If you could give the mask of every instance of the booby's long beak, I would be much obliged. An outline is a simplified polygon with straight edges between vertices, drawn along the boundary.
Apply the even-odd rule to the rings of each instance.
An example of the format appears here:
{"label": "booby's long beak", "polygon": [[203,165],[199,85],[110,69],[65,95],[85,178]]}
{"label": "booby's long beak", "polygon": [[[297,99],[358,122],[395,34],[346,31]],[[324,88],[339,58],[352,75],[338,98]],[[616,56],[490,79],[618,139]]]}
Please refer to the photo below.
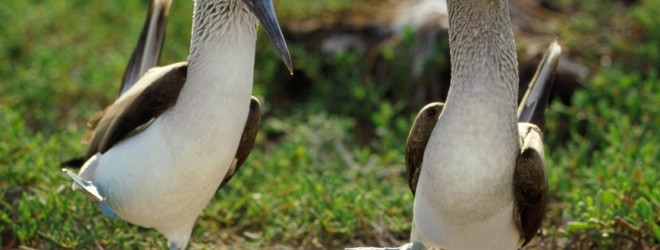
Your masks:
{"label": "booby's long beak", "polygon": [[277,18],[272,0],[244,0],[263,26],[269,37],[277,49],[290,74],[293,74],[292,64],[289,52],[281,30]]}

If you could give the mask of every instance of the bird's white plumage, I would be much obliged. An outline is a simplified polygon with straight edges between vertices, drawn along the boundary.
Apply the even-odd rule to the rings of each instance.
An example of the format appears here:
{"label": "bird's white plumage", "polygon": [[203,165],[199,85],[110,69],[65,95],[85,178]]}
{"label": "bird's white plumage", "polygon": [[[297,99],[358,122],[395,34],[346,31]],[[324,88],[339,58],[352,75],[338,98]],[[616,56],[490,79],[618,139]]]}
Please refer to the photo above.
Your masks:
{"label": "bird's white plumage", "polygon": [[[209,34],[202,37],[193,35],[193,52],[190,56],[186,82],[175,105],[156,119],[143,131],[118,143],[105,153],[96,155],[97,162],[94,168],[82,168],[80,175],[88,177],[97,187],[119,217],[137,225],[154,228],[166,236],[174,248],[184,248],[189,239],[195,220],[215,193],[233,161],[248,114],[252,87],[256,37],[256,18],[246,11],[228,13],[245,16],[225,17],[232,23],[222,26],[221,30],[205,30]],[[128,91],[137,91],[150,81],[148,74]]]}
{"label": "bird's white plumage", "polygon": [[[411,236],[411,242],[423,242],[427,250],[448,249],[515,249],[519,242],[519,238],[513,236],[512,232],[517,232],[511,218],[512,209],[505,209],[499,213],[482,220],[462,223],[448,222],[433,219],[421,222],[413,221],[413,226]],[[438,218],[431,214],[424,214],[433,210],[431,209],[416,209],[417,218],[424,218],[425,215],[429,218]]]}
{"label": "bird's white plumage", "polygon": [[[433,131],[425,152],[414,203],[414,226],[411,239],[425,241],[428,248],[434,246],[446,249],[514,249],[519,241],[519,234],[514,224],[513,215],[513,204],[512,179],[518,145],[515,137],[507,136],[506,131],[496,131],[497,123],[506,120],[495,116],[491,106],[481,105],[476,101],[453,108],[452,104],[457,105],[448,100],[441,116]],[[487,124],[475,121],[486,120]]]}

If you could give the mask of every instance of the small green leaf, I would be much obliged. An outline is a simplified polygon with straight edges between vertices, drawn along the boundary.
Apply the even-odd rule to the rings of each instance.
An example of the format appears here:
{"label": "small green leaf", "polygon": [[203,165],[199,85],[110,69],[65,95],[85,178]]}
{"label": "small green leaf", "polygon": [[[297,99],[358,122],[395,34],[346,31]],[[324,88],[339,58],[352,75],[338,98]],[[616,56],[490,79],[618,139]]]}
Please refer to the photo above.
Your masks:
{"label": "small green leaf", "polygon": [[656,241],[660,241],[660,225],[656,224],[653,224],[653,229],[652,227],[656,240]]}
{"label": "small green leaf", "polygon": [[606,189],[602,194],[602,201],[604,205],[610,205],[616,201],[616,198],[615,191],[611,189]]}
{"label": "small green leaf", "polygon": [[567,230],[570,232],[580,231],[590,229],[592,228],[592,225],[590,223],[584,222],[580,222],[575,221],[571,222],[568,222],[567,225]]}
{"label": "small green leaf", "polygon": [[640,217],[648,222],[650,222],[654,221],[653,210],[651,207],[650,203],[644,198],[640,198],[635,202],[634,207],[635,211],[639,214]]}

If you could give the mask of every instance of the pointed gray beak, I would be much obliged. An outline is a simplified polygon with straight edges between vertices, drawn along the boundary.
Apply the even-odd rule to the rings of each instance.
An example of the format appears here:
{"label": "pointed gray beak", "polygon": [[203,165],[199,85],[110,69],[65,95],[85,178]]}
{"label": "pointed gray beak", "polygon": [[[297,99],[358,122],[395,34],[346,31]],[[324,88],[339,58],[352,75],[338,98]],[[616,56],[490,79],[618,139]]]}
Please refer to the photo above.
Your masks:
{"label": "pointed gray beak", "polygon": [[281,30],[277,18],[272,0],[243,0],[249,7],[253,13],[258,19],[263,26],[269,37],[277,49],[290,74],[293,74],[292,64],[289,52]]}

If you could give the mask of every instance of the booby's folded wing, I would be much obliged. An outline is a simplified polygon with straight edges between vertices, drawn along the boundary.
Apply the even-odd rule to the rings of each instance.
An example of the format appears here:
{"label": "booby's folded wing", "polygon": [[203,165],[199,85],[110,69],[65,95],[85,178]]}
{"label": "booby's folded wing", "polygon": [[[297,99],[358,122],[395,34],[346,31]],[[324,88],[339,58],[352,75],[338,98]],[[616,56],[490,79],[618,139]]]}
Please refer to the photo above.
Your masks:
{"label": "booby's folded wing", "polygon": [[[149,71],[156,66],[160,58],[167,24],[167,19],[171,5],[171,0],[151,0],[146,18],[139,39],[124,73],[118,96],[122,96],[143,77],[147,77],[146,73],[163,73],[159,70]],[[90,141],[95,134],[100,122],[104,119],[110,108],[117,109],[116,103],[103,110],[94,114],[87,124],[88,130],[81,140],[86,143]],[[175,86],[172,88],[165,87],[163,91],[178,88],[176,95],[178,98],[178,93],[184,82],[180,82],[181,86]],[[132,93],[134,96],[127,99],[141,98],[139,94]],[[88,152],[87,158],[94,154],[96,152]],[[124,136],[120,133],[112,135],[122,137]],[[137,121],[133,123],[140,123],[138,126],[144,122]],[[128,128],[135,124],[128,124]],[[113,145],[116,141],[109,143]],[[154,87],[159,87],[157,83]],[[142,98],[146,97],[142,94]],[[125,103],[131,101],[123,101]],[[115,138],[117,140],[122,138]]]}
{"label": "booby's folded wing", "polygon": [[218,189],[222,188],[229,181],[242,165],[249,155],[254,145],[256,138],[261,122],[261,118],[260,103],[256,97],[252,96],[251,98],[249,114],[240,140],[238,148],[236,153],[234,162],[225,176],[223,180]]}
{"label": "booby's folded wing", "polygon": [[413,195],[416,193],[416,188],[420,173],[425,149],[429,140],[434,127],[438,120],[444,106],[444,104],[439,102],[434,102],[424,107],[419,113],[416,118],[408,136],[406,146],[406,155],[405,159],[406,163],[406,170],[408,182]]}
{"label": "booby's folded wing", "polygon": [[517,158],[514,173],[514,193],[516,214],[514,218],[521,236],[522,246],[526,246],[540,228],[545,212],[545,207],[547,188],[547,181],[545,167],[543,137],[543,133],[545,122],[545,113],[552,86],[552,76],[555,71],[561,49],[555,40],[547,50],[518,108],[519,128],[519,135],[521,151]]}
{"label": "booby's folded wing", "polygon": [[514,218],[521,235],[522,246],[525,246],[533,238],[540,227],[545,213],[545,206],[547,187],[547,180],[545,170],[544,149],[541,129],[531,123],[519,123],[519,133],[522,147],[521,152],[517,158],[514,173],[514,192],[516,215]]}
{"label": "booby's folded wing", "polygon": [[174,105],[185,82],[187,73],[187,61],[174,64],[162,67],[153,68],[130,89],[125,93],[114,103],[105,109],[102,114],[95,115],[100,118],[93,130],[91,139],[88,148],[86,159],[97,153],[104,153],[115,144],[133,133],[139,128],[152,120]]}
{"label": "booby's folded wing", "polygon": [[[168,14],[171,6],[171,0],[151,0],[146,19],[137,44],[134,50],[124,73],[118,95],[120,97],[148,72],[148,70],[156,66],[159,60],[165,35]],[[96,113],[88,120],[87,125],[88,131],[82,136],[81,143],[89,143],[95,133],[97,127],[106,114],[111,105],[105,109]],[[62,163],[61,166],[80,167],[91,155],[88,154],[86,157],[76,158]],[[151,72],[158,72],[157,70]]]}
{"label": "booby's folded wing", "polygon": [[[171,0],[152,0],[150,3],[144,25],[138,41],[125,70],[119,91],[118,98],[122,95],[147,73],[149,69],[156,67],[161,55],[162,45],[164,40],[167,22],[167,18],[171,5]],[[105,109],[96,113],[89,119],[87,124],[88,130],[83,137],[81,141],[86,144],[91,140],[92,134],[98,124],[106,111]]]}

